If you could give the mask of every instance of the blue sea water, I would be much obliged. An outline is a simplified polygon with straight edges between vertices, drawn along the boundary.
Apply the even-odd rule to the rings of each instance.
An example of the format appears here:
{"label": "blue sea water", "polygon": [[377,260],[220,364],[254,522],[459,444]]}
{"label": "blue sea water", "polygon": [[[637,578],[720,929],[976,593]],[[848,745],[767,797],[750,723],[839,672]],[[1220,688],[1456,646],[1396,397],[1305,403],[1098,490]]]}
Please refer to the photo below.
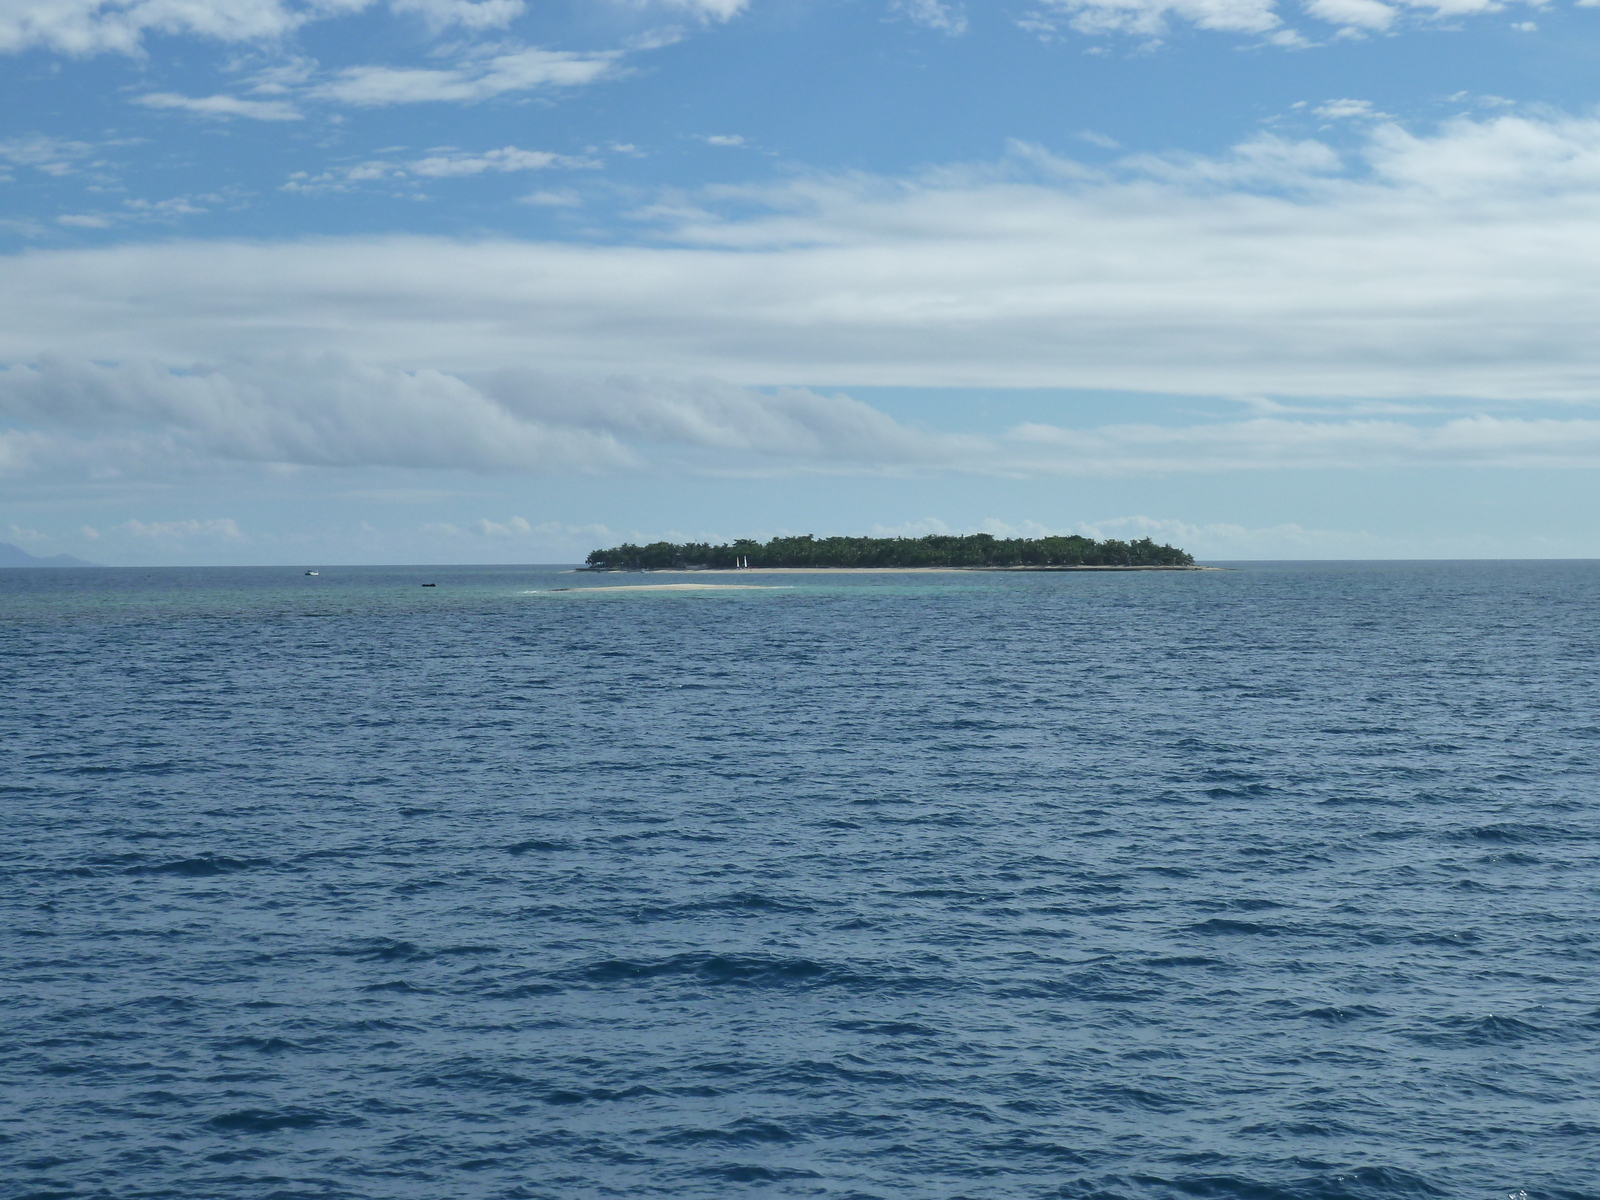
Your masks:
{"label": "blue sea water", "polygon": [[1359,1200],[1434,1197],[1576,1200],[1600,1196],[1600,563],[1260,564],[1207,573],[740,576],[757,590],[614,591],[673,579],[510,568],[0,571],[3,773],[0,785],[0,1196],[21,1197],[448,1198],[732,1197]]}

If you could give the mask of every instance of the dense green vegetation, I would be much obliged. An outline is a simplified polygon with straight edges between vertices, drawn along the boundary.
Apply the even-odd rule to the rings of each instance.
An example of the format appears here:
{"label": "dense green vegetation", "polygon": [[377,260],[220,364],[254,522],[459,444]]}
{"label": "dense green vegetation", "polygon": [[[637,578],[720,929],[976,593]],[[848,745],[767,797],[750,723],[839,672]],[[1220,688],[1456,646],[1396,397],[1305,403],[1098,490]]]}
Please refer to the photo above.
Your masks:
{"label": "dense green vegetation", "polygon": [[722,545],[657,542],[642,546],[627,544],[590,553],[586,561],[590,568],[620,570],[731,568],[746,562],[751,568],[809,567],[930,567],[1193,566],[1193,556],[1169,545],[1157,545],[1149,538],[1128,542],[1111,539],[1099,541],[1075,535],[1034,539],[1004,539],[985,534],[958,536],[935,535],[921,538],[782,537],[763,543],[745,539]]}

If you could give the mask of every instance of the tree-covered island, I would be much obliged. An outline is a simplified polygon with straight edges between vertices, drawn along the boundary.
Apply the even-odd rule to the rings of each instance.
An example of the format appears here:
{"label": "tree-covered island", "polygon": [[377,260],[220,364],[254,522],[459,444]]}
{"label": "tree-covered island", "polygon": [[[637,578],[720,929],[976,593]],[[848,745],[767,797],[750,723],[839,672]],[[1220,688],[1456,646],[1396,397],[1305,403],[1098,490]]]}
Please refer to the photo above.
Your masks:
{"label": "tree-covered island", "polygon": [[1076,535],[1033,539],[997,538],[985,533],[964,536],[932,535],[920,538],[815,537],[811,535],[775,538],[765,543],[744,539],[725,544],[655,542],[642,546],[629,543],[589,553],[585,564],[592,570],[652,570],[826,568],[882,569],[887,568],[1048,569],[1193,569],[1194,559],[1188,552],[1144,538],[1131,542],[1109,539],[1100,541]]}

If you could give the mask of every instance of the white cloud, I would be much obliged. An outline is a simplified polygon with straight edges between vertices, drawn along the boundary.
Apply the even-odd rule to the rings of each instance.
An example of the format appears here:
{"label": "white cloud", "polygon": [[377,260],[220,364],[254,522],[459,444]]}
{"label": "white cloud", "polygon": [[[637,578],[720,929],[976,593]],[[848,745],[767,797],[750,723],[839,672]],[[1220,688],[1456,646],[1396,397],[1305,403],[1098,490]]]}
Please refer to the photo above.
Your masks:
{"label": "white cloud", "polygon": [[1393,120],[1392,115],[1378,111],[1370,101],[1351,99],[1331,99],[1316,107],[1313,111],[1316,115],[1328,120]]}
{"label": "white cloud", "polygon": [[[473,382],[436,370],[396,371],[327,355],[175,372],[146,362],[116,366],[56,359],[0,372],[0,478],[109,479],[225,472],[239,465],[492,471],[543,474],[594,471],[643,471],[733,476],[804,472],[1108,476],[1276,469],[1356,469],[1428,466],[1600,469],[1600,418],[1485,415],[1412,419],[1256,417],[1172,425],[1114,424],[1081,429],[1035,422],[990,434],[933,433],[911,427],[852,397],[793,388],[762,392],[717,381],[553,376],[524,369],[503,371]],[[480,536],[548,535],[522,518],[484,520],[474,527]]]}
{"label": "white cloud", "polygon": [[1398,15],[1398,9],[1377,0],[1311,0],[1306,6],[1307,13],[1324,21],[1349,28],[1380,32],[1389,29]]}
{"label": "white cloud", "polygon": [[152,93],[138,97],[135,102],[150,108],[181,110],[203,116],[218,118],[242,117],[261,121],[293,121],[302,119],[302,115],[290,102],[251,100],[225,95],[215,95],[207,97],[189,97],[173,93]]}
{"label": "white cloud", "polygon": [[18,428],[9,433],[11,471],[46,470],[73,463],[118,474],[148,470],[201,469],[226,461],[324,466],[384,465],[529,470],[613,467],[631,463],[631,455],[603,430],[559,429],[513,415],[461,380],[437,371],[402,371],[365,366],[340,355],[322,355],[221,369],[201,367],[179,374],[146,362],[114,366],[46,358],[33,367],[15,367],[0,374],[0,413]]}
{"label": "white cloud", "polygon": [[240,542],[247,540],[234,519],[228,518],[189,519],[144,523],[134,518],[104,532],[114,534],[125,534],[132,538],[168,542],[178,542],[202,539],[207,541]]}
{"label": "white cloud", "polygon": [[84,159],[97,152],[97,147],[89,143],[35,134],[0,140],[0,160],[18,166],[30,167],[52,176],[65,176],[81,168]]}
{"label": "white cloud", "polygon": [[1263,34],[1279,29],[1281,22],[1275,11],[1274,0],[1046,0],[1046,9],[1066,14],[1073,29],[1086,34],[1128,33],[1155,37],[1165,33],[1171,20],[1180,20],[1203,29],[1240,33]]}
{"label": "white cloud", "polygon": [[532,534],[534,528],[524,517],[512,517],[504,523],[481,519],[477,523],[476,528],[483,536],[498,537],[526,536]]}
{"label": "white cloud", "polygon": [[513,413],[564,427],[601,432],[635,444],[699,449],[715,452],[707,461],[715,468],[738,472],[752,455],[829,462],[946,462],[979,447],[973,439],[919,432],[844,394],[822,394],[803,388],[778,388],[768,394],[706,378],[683,382],[637,377],[559,378],[512,368],[486,377],[483,390]]}
{"label": "white cloud", "polygon": [[559,546],[571,548],[582,547],[571,558],[580,558],[584,551],[618,536],[605,525],[596,523],[577,525],[554,521],[535,523],[522,516],[512,516],[501,520],[481,518],[464,529],[456,526],[436,526],[436,531],[455,538],[475,538],[532,542],[542,547]]}
{"label": "white cloud", "polygon": [[742,147],[748,143],[742,135],[707,135],[703,139],[707,144],[720,147]]}
{"label": "white cloud", "polygon": [[578,193],[570,189],[560,190],[541,190],[519,198],[518,203],[550,208],[574,208],[582,206],[582,198]]}
{"label": "white cloud", "polygon": [[389,0],[390,6],[395,12],[419,15],[436,31],[454,26],[473,31],[504,28],[525,11],[525,0]]}
{"label": "white cloud", "polygon": [[171,223],[182,217],[201,214],[210,211],[203,205],[219,203],[224,198],[215,193],[195,196],[179,196],[156,201],[139,198],[124,199],[119,210],[58,215],[55,219],[58,224],[72,228],[95,229],[109,229],[125,223]]}
{"label": "white cloud", "polygon": [[11,523],[0,530],[0,537],[13,544],[20,543],[37,544],[51,540],[48,534]]}
{"label": "white cloud", "polygon": [[[140,53],[146,33],[196,36],[229,43],[270,42],[284,38],[309,23],[373,8],[379,0],[0,0],[0,52],[16,52],[36,45],[76,56],[108,52]],[[503,27],[524,10],[523,0],[389,0],[388,7],[396,12],[420,15],[434,30],[455,26],[474,31]]]}
{"label": "white cloud", "polygon": [[[1342,173],[1345,165],[1338,152],[1322,142],[1308,139],[1290,140],[1271,134],[1258,134],[1235,146],[1230,154],[1218,157],[1189,154],[1131,156],[1123,161],[1124,168],[1130,167],[1151,178],[1194,186],[1226,187],[1236,189],[1287,189],[1300,190],[1325,188],[1330,178]],[[1034,148],[1021,148],[1037,162],[1043,153]]]}
{"label": "white cloud", "polygon": [[[1041,0],[1042,7],[1018,23],[1046,38],[1056,35],[1060,18],[1078,32],[1089,35],[1128,34],[1150,38],[1161,38],[1175,22],[1213,31],[1265,36],[1267,42],[1294,49],[1309,44],[1303,36],[1285,26],[1276,0]],[[1507,0],[1402,0],[1398,3],[1385,3],[1381,0],[1306,0],[1303,11],[1314,19],[1338,26],[1346,37],[1388,31],[1406,14],[1418,21],[1436,21],[1501,11]],[[1538,8],[1544,0],[1525,0],[1532,7]]]}
{"label": "white cloud", "polygon": [[[1181,546],[1203,560],[1234,560],[1304,558],[1337,558],[1364,559],[1388,557],[1405,550],[1394,538],[1377,536],[1367,531],[1306,528],[1293,522],[1257,528],[1224,522],[1197,523],[1180,520],[1136,515],[1089,520],[1075,525],[1072,531],[1098,539],[1112,537],[1128,540],[1149,537],[1157,541]],[[1468,553],[1483,553],[1481,541],[1469,548]]]}
{"label": "white cloud", "polygon": [[[107,0],[0,0],[0,51],[12,52],[37,45],[72,54],[90,54],[108,51],[137,53],[145,33],[190,34],[231,42],[274,39],[286,35],[312,16],[312,11],[275,0],[195,0],[189,4],[171,0],[134,0],[130,3]],[[368,0],[355,0],[345,4],[329,3],[326,8],[363,8]]]}
{"label": "white cloud", "polygon": [[156,220],[168,220],[183,216],[201,214],[209,210],[194,202],[199,200],[215,201],[219,198],[213,195],[204,197],[187,196],[170,198],[160,201],[150,201],[136,198],[123,201],[125,206],[137,219]]}
{"label": "white cloud", "polygon": [[615,71],[621,53],[613,51],[584,53],[525,48],[467,61],[448,68],[401,68],[377,65],[351,67],[335,73],[333,78],[310,89],[311,96],[364,107],[439,101],[475,102],[508,93],[547,87],[570,87],[592,83]]}
{"label": "white cloud", "polygon": [[685,11],[703,20],[728,21],[748,7],[749,0],[661,0],[667,7]]}
{"label": "white cloud", "polygon": [[1012,453],[1001,456],[1021,469],[1092,474],[1101,473],[1219,471],[1271,468],[1359,468],[1427,465],[1600,468],[1600,420],[1586,418],[1536,419],[1474,415],[1431,425],[1375,420],[1301,421],[1268,418],[1187,426],[1124,425],[1084,430],[1027,423],[1009,431],[1004,439]]}
{"label": "white cloud", "polygon": [[406,169],[412,174],[427,177],[469,176],[486,172],[503,173],[545,169],[551,167],[574,168],[594,168],[601,164],[592,158],[567,156],[541,151],[530,151],[508,146],[480,154],[451,151],[437,153],[408,164]]}
{"label": "white cloud", "polygon": [[1023,153],[990,168],[946,169],[908,180],[849,176],[703,194],[635,245],[403,238],[332,238],[286,243],[181,241],[13,256],[0,279],[0,361],[29,362],[48,352],[88,359],[174,362],[314,353],[335,344],[366,361],[458,372],[535,364],[555,374],[720,378],[743,384],[796,383],[1104,388],[1185,394],[1390,398],[1451,395],[1510,403],[1533,399],[1591,403],[1600,393],[1600,297],[1592,283],[1600,272],[1600,119],[1503,117],[1454,121],[1425,136],[1386,122],[1358,122],[1359,145],[1344,155],[1321,143],[1256,138],[1217,158],[1137,156],[1099,169]]}
{"label": "white cloud", "polygon": [[531,151],[509,146],[479,153],[440,149],[421,159],[403,163],[383,160],[371,160],[315,175],[304,172],[295,172],[284,186],[287,191],[312,193],[346,191],[359,184],[422,178],[468,177],[486,173],[507,173],[555,168],[588,169],[601,167],[600,161],[586,157],[568,156],[542,151]]}
{"label": "white cloud", "polygon": [[915,22],[952,36],[960,36],[967,31],[968,23],[966,13],[961,6],[938,0],[894,0],[893,10]]}
{"label": "white cloud", "polygon": [[972,439],[920,433],[849,397],[783,388],[770,395],[709,380],[674,382],[619,377],[574,379],[521,370],[500,372],[476,385],[440,371],[381,369],[329,354],[176,372],[145,361],[115,366],[53,358],[0,372],[0,476],[84,472],[108,477],[177,471],[205,471],[230,462],[332,467],[384,466],[530,472],[636,469],[655,462],[732,474],[782,463],[824,465],[946,462],[980,445]]}

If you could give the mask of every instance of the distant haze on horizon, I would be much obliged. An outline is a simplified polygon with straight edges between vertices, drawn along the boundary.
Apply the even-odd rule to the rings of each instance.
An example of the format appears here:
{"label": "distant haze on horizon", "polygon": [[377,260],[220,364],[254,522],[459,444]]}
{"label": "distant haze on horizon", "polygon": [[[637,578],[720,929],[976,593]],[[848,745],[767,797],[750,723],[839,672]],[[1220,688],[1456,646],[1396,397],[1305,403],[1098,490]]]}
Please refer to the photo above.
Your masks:
{"label": "distant haze on horizon", "polygon": [[1600,9],[1589,3],[1352,0],[1028,0],[988,7],[945,0],[265,0],[0,0],[3,212],[0,216],[0,542],[112,565],[570,562],[617,542],[950,532],[1156,538],[1210,559],[1599,557],[1600,375],[1600,116],[1592,67]]}

